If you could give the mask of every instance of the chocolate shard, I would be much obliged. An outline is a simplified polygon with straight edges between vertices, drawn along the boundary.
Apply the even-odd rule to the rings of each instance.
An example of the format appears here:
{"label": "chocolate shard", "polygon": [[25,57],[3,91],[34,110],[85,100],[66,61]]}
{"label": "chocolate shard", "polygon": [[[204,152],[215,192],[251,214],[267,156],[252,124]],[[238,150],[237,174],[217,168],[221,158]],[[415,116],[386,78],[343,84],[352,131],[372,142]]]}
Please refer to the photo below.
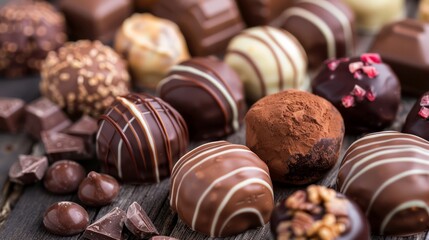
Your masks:
{"label": "chocolate shard", "polygon": [[64,131],[64,133],[82,138],[85,144],[85,148],[86,152],[91,154],[92,155],[96,154],[95,153],[95,149],[94,145],[95,141],[95,134],[98,130],[98,126],[97,121],[93,118],[87,115],[84,115],[77,121],[74,124]]}
{"label": "chocolate shard", "polygon": [[24,109],[25,104],[23,100],[15,98],[2,98],[4,97],[0,98],[0,131],[5,131],[9,132],[14,133],[18,132],[22,124]]}
{"label": "chocolate shard", "polygon": [[81,160],[86,159],[88,154],[86,153],[84,141],[81,138],[62,133],[46,131],[44,131],[41,136],[45,149],[46,154],[50,162],[53,162],[64,159],[75,160]]}
{"label": "chocolate shard", "polygon": [[120,240],[124,239],[122,233],[124,222],[126,216],[125,212],[117,207],[115,208],[92,224],[88,226],[83,234],[83,239],[96,240]]}
{"label": "chocolate shard", "polygon": [[27,155],[20,155],[18,161],[13,164],[9,170],[9,177],[10,181],[22,184],[30,184],[41,180],[43,177],[48,167],[48,162],[46,157],[42,156],[42,157]]}
{"label": "chocolate shard", "polygon": [[25,128],[26,132],[36,139],[40,139],[42,131],[61,131],[71,125],[71,121],[67,117],[61,110],[59,107],[49,100],[45,98],[41,98],[29,104],[25,109],[26,120],[25,121]]}
{"label": "chocolate shard", "polygon": [[151,240],[179,240],[179,239],[168,236],[155,236],[151,238],[149,239]]}
{"label": "chocolate shard", "polygon": [[137,202],[133,202],[128,208],[127,210],[125,224],[128,229],[132,233],[140,238],[145,239],[159,234],[159,233],[151,220],[148,216],[147,214]]}

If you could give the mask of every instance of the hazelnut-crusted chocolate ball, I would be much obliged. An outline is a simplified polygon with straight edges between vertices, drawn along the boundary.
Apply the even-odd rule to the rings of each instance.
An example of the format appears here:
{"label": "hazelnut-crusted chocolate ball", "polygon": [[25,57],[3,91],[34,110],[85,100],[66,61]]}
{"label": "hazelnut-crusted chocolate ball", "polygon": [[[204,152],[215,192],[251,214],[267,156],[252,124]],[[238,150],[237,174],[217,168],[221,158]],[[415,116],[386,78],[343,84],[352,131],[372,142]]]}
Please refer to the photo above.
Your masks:
{"label": "hazelnut-crusted chocolate ball", "polygon": [[125,62],[109,47],[104,45],[98,41],[81,40],[81,41],[68,43],[56,52],[51,52],[43,63],[41,71],[42,77],[40,88],[43,95],[57,104],[72,116],[78,116],[84,114],[97,116],[113,103],[115,96],[123,95],[129,93],[129,77]]}
{"label": "hazelnut-crusted chocolate ball", "polygon": [[48,3],[44,2],[30,1],[13,1],[0,9],[0,75],[11,77],[19,77],[39,70],[42,62],[50,50],[55,50],[64,44],[66,40],[64,17]]}

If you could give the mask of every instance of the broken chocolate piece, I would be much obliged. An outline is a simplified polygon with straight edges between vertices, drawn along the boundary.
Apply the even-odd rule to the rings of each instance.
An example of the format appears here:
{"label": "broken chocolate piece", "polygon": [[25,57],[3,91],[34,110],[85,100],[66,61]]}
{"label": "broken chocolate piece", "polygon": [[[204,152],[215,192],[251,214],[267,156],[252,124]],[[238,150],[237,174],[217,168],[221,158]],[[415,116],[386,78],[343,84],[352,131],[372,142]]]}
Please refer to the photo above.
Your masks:
{"label": "broken chocolate piece", "polygon": [[15,98],[0,98],[0,131],[7,131],[13,133],[14,133],[18,132],[19,128],[20,128],[22,123],[24,110],[24,106],[25,104],[23,100]]}
{"label": "broken chocolate piece", "polygon": [[126,226],[130,231],[132,233],[140,238],[145,238],[145,239],[159,234],[156,228],[147,214],[137,202],[133,202],[128,208],[126,216],[125,224]]}
{"label": "broken chocolate piece", "polygon": [[84,142],[81,138],[62,133],[45,131],[41,135],[42,141],[44,145],[46,154],[50,162],[54,162],[60,160],[66,159],[75,160],[82,160],[87,158],[87,154],[85,150],[85,146]]}
{"label": "broken chocolate piece", "polygon": [[98,125],[96,120],[90,116],[84,115],[77,121],[74,124],[64,131],[67,134],[75,136],[82,138],[85,144],[85,148],[86,152],[90,154],[92,157],[95,153],[95,135],[98,129]]}
{"label": "broken chocolate piece", "polygon": [[104,216],[92,224],[88,226],[83,234],[83,239],[96,240],[119,240],[123,239],[122,232],[123,227],[126,216],[125,212],[117,207],[116,207]]}
{"label": "broken chocolate piece", "polygon": [[9,175],[10,181],[17,183],[24,184],[29,184],[34,183],[42,179],[48,167],[48,163],[47,158],[43,156],[41,157],[37,156],[25,155],[20,155],[18,161],[14,163],[11,167],[9,171]]}

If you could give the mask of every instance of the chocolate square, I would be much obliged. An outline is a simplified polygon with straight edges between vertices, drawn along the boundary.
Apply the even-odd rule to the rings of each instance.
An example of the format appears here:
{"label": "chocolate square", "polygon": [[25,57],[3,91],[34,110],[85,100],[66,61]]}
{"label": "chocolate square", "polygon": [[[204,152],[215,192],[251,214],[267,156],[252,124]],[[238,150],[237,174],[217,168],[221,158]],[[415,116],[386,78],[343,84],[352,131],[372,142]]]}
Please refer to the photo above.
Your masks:
{"label": "chocolate square", "polygon": [[82,138],[73,136],[67,134],[56,132],[48,131],[44,131],[41,135],[42,141],[44,145],[46,154],[50,162],[55,162],[55,161],[67,159],[68,160],[82,160],[87,158],[87,154],[85,150],[85,144]]}
{"label": "chocolate square", "polygon": [[3,131],[7,131],[13,133],[14,133],[18,132],[23,122],[24,110],[24,108],[25,104],[23,100],[15,98],[0,98],[0,130]]}

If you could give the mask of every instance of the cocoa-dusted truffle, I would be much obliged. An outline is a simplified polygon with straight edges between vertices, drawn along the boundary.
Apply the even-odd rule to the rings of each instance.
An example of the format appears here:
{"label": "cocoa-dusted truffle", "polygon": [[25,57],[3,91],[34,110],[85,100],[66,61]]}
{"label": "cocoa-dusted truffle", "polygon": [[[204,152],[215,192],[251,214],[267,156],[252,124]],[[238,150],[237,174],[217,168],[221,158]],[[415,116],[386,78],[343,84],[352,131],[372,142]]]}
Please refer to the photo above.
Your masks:
{"label": "cocoa-dusted truffle", "polygon": [[298,185],[307,184],[320,179],[336,165],[344,134],[344,125],[342,117],[336,108],[326,100],[307,92],[292,90],[288,90],[283,92],[268,96],[256,102],[248,112],[245,118],[246,122],[246,145],[263,160],[267,163],[273,180],[284,183]]}
{"label": "cocoa-dusted truffle", "polygon": [[97,41],[92,42],[87,40],[80,40],[82,41],[68,43],[56,52],[50,52],[43,64],[41,72],[42,78],[40,85],[40,89],[42,94],[57,104],[72,116],[78,116],[84,114],[96,116],[104,112],[105,109],[113,103],[115,96],[126,94],[129,92],[129,77],[126,66],[122,59],[109,47]]}
{"label": "cocoa-dusted truffle", "polygon": [[231,40],[228,46],[224,61],[237,72],[245,87],[246,93],[246,97],[250,102],[254,102],[267,95],[275,93],[292,88],[305,90],[309,87],[309,82],[306,75],[307,67],[307,56],[301,44],[289,32],[266,26],[264,27],[257,27],[245,30]]}
{"label": "cocoa-dusted truffle", "polygon": [[185,223],[193,230],[215,237],[221,237],[233,235],[243,232],[249,229],[261,226],[268,222],[274,206],[272,185],[267,165],[245,146],[234,144],[224,141],[206,143],[196,148],[181,158],[174,166],[171,179],[171,189],[170,204],[172,208]]}
{"label": "cocoa-dusted truffle", "polygon": [[401,132],[413,134],[423,138],[429,141],[429,92],[426,92],[418,99],[407,116],[406,121]]}
{"label": "cocoa-dusted truffle", "polygon": [[101,116],[100,125],[97,135],[97,141],[96,145],[98,158],[102,166],[103,171],[109,174],[119,178],[128,183],[134,183],[157,182],[169,176],[174,163],[178,159],[185,153],[188,145],[188,133],[186,125],[182,117],[169,105],[160,99],[148,95],[134,94],[129,95],[117,98],[110,108]]}
{"label": "cocoa-dusted truffle", "polygon": [[323,186],[312,185],[303,190],[299,190],[278,204],[271,217],[271,230],[276,239],[280,240],[295,239],[322,239],[333,240],[337,239],[342,240],[370,240],[370,234],[367,220],[357,205],[350,201],[345,196]]}
{"label": "cocoa-dusted truffle", "polygon": [[188,50],[184,38],[176,24],[168,20],[159,18],[149,14],[135,14],[126,20],[116,35],[115,46],[115,50],[122,54],[128,60],[136,85],[143,87],[154,89],[158,83],[169,70],[172,66],[189,58]]}
{"label": "cocoa-dusted truffle", "polygon": [[305,49],[308,56],[310,66],[317,68],[325,59],[349,56],[354,55],[355,43],[354,14],[341,0],[303,0],[297,2],[291,7],[285,10],[282,14],[279,21],[282,28],[288,31],[298,39]]}
{"label": "cocoa-dusted truffle", "polygon": [[237,6],[238,4],[243,19],[248,26],[253,26],[268,25],[277,17],[288,7],[292,5],[293,1],[291,0],[236,0]]}
{"label": "cocoa-dusted truffle", "polygon": [[158,95],[164,100],[171,105],[182,115],[186,122],[190,131],[191,138],[198,139],[219,138],[237,131],[241,125],[245,109],[244,97],[242,84],[237,74],[228,65],[213,57],[207,57],[205,58],[194,58],[173,67],[165,79],[161,81],[157,88]]}
{"label": "cocoa-dusted truffle", "polygon": [[349,59],[335,59],[326,61],[321,70],[312,82],[313,93],[326,99],[332,103],[341,113],[345,122],[347,133],[363,133],[381,130],[390,125],[395,119],[399,107],[401,96],[401,87],[397,78],[388,65],[384,64],[378,54],[369,53]]}
{"label": "cocoa-dusted truffle", "polygon": [[0,75],[11,77],[17,77],[36,72],[40,69],[42,62],[50,51],[55,50],[64,44],[67,38],[65,32],[65,24],[64,17],[52,6],[48,2],[30,1],[11,1],[0,9]]}

